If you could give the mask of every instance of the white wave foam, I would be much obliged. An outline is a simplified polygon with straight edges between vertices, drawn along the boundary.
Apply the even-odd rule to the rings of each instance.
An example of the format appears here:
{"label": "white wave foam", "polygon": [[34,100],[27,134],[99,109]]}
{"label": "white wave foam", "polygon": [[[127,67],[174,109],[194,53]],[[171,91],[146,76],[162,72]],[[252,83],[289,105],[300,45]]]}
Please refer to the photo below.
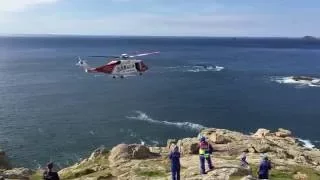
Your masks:
{"label": "white wave foam", "polygon": [[168,69],[170,69],[174,71],[191,72],[218,72],[224,69],[224,67],[220,66],[205,65],[201,66],[203,65],[197,65],[193,66],[180,66],[168,67]]}
{"label": "white wave foam", "polygon": [[316,78],[313,78],[313,80],[295,80],[293,76],[289,76],[287,77],[272,77],[271,80],[281,84],[291,84],[295,85],[299,87],[308,87],[306,86],[313,87],[320,87],[320,79]]}
{"label": "white wave foam", "polygon": [[177,122],[161,121],[153,119],[150,117],[145,113],[140,111],[136,111],[137,115],[138,116],[129,116],[126,118],[137,120],[144,121],[157,124],[169,125],[170,126],[175,126],[179,128],[189,129],[199,131],[202,129],[207,128],[203,126],[202,125],[188,122]]}
{"label": "white wave foam", "polygon": [[191,66],[193,67],[188,67],[190,68],[186,71],[191,72],[203,72],[216,71],[216,72],[220,71],[224,69],[224,67],[218,66]]}
{"label": "white wave foam", "polygon": [[303,146],[307,148],[310,148],[311,149],[315,147],[314,143],[313,145],[312,142],[310,140],[306,140],[299,138],[297,139],[304,144]]}
{"label": "white wave foam", "polygon": [[145,140],[144,142],[141,138],[140,141],[141,145],[145,145]]}
{"label": "white wave foam", "polygon": [[159,142],[155,140],[151,140],[151,142],[152,142],[154,146],[158,146],[160,143]]}

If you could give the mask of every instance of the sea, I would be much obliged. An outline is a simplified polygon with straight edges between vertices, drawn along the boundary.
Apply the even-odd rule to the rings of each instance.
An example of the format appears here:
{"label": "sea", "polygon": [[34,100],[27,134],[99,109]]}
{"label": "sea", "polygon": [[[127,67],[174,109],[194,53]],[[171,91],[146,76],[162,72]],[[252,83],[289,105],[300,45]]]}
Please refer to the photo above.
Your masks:
{"label": "sea", "polygon": [[[102,146],[110,148],[119,143],[143,143],[149,145],[165,145],[168,138],[196,137],[201,129],[207,127],[224,128],[249,134],[254,132],[259,128],[266,128],[274,131],[280,128],[288,129],[310,146],[320,147],[320,86],[319,82],[320,74],[320,41],[295,38],[226,38],[200,37],[149,37],[83,36],[1,36],[0,41],[0,148],[5,151],[13,165],[34,168],[43,167],[49,161],[55,162],[60,169],[87,157],[93,150]],[[159,54],[140,57],[150,69],[141,76],[131,76],[113,79],[110,75],[86,73],[76,65],[79,57],[86,60],[89,65],[93,67],[107,63],[109,59],[88,57],[95,55],[119,55],[123,53],[132,54],[160,50]],[[315,78],[313,83],[307,81],[295,82],[291,76],[309,76]]]}

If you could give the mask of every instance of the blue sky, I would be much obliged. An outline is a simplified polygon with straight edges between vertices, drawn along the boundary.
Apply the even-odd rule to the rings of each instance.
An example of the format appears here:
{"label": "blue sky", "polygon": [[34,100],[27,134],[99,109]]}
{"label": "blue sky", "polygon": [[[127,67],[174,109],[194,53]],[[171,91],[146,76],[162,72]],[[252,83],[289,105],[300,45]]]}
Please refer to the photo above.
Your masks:
{"label": "blue sky", "polygon": [[320,0],[273,0],[0,0],[0,34],[64,34],[99,35],[154,35],[159,36],[163,35],[168,36],[274,36],[297,37],[307,35],[320,36]]}

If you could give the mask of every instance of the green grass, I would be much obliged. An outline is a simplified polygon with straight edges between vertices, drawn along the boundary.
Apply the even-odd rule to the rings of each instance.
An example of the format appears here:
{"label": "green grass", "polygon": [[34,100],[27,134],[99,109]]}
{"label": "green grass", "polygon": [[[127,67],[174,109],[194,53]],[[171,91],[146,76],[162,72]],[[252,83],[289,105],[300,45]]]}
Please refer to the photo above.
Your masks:
{"label": "green grass", "polygon": [[38,171],[29,178],[32,180],[42,180],[43,178],[42,173],[39,171]]}
{"label": "green grass", "polygon": [[[151,177],[166,177],[168,173],[169,171],[170,173],[170,165],[168,161],[155,160],[152,160],[148,161],[141,162],[138,167],[140,168],[134,169],[134,171],[138,176]],[[155,167],[157,168],[152,168]]]}
{"label": "green grass", "polygon": [[242,177],[243,179],[243,176],[231,176],[230,175],[229,180],[241,180]]}
{"label": "green grass", "polygon": [[105,168],[108,168],[109,163],[108,160],[108,153],[105,154],[94,159],[95,160],[85,162],[80,165],[75,169],[70,170],[60,175],[62,179],[71,179],[81,177],[90,174],[95,173],[95,171],[93,169],[95,166],[100,165]]}

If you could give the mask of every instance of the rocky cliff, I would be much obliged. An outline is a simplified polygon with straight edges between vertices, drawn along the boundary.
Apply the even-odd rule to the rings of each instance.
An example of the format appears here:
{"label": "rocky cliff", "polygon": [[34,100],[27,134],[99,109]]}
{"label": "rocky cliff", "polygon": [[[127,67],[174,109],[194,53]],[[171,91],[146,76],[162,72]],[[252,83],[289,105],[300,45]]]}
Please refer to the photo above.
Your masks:
{"label": "rocky cliff", "polygon": [[[255,179],[257,168],[261,158],[261,153],[267,154],[272,161],[273,169],[271,172],[271,179],[303,179],[320,180],[320,153],[319,149],[310,149],[303,147],[290,131],[284,129],[280,129],[276,132],[271,132],[265,129],[259,129],[254,135],[247,135],[237,132],[221,129],[210,128],[212,129],[204,129],[201,133],[208,138],[214,148],[213,160],[215,169],[204,176],[199,174],[199,160],[196,149],[198,142],[198,138],[187,138],[179,140],[172,139],[168,141],[167,147],[149,147],[137,144],[121,144],[115,147],[110,152],[103,148],[98,149],[88,158],[78,163],[59,172],[63,179],[93,179],[91,180],[106,179],[140,180],[147,179],[170,179],[170,164],[168,157],[169,148],[172,143],[176,143],[180,147],[182,155],[181,162],[182,166],[181,179],[199,180],[204,179],[212,180],[243,179]],[[244,151],[249,153],[247,158],[250,164],[250,168],[242,168],[240,165],[240,156]]]}
{"label": "rocky cliff", "polygon": [[[258,165],[261,159],[261,154],[267,154],[272,163],[271,179],[287,180],[291,179],[320,180],[320,150],[315,148],[312,149],[303,147],[299,141],[294,137],[290,131],[284,129],[280,129],[276,132],[271,132],[265,129],[260,129],[254,134],[248,135],[224,129],[219,129],[212,128],[204,129],[201,133],[210,141],[214,148],[213,161],[215,168],[206,175],[200,175],[199,170],[199,159],[196,148],[198,143],[198,138],[186,138],[179,140],[169,139],[166,147],[150,147],[138,144],[120,144],[109,150],[102,147],[93,152],[91,156],[72,166],[61,170],[59,173],[62,179],[75,179],[80,180],[84,179],[93,180],[111,179],[127,180],[170,179],[170,162],[168,158],[169,149],[173,142],[180,147],[182,155],[181,160],[181,179],[192,180],[227,180],[229,179],[234,180],[238,179],[244,180],[255,179]],[[247,159],[250,164],[250,168],[244,168],[240,166],[240,156],[243,152],[247,152]],[[40,179],[40,175],[34,174],[31,179]]]}

